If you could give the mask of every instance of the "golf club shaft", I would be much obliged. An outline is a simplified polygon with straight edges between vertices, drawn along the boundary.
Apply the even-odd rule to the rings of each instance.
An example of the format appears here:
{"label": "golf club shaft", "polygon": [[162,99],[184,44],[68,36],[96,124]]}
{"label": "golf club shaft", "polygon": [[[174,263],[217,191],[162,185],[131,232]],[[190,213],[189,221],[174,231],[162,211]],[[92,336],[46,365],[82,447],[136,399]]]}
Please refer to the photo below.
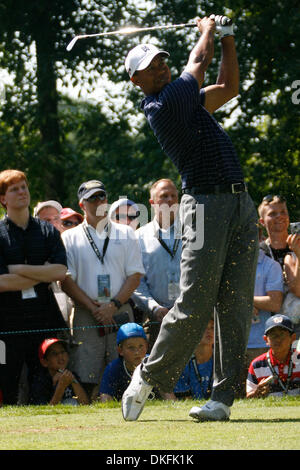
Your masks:
{"label": "golf club shaft", "polygon": [[[73,48],[78,39],[83,39],[87,38],[96,37],[118,35],[122,35],[135,34],[141,32],[151,31],[158,30],[176,28],[195,27],[198,25],[195,23],[184,23],[180,24],[156,26],[141,28],[129,27],[114,31],[100,33],[96,33],[76,36],[71,40],[66,49],[69,51]],[[226,25],[231,25],[232,21],[228,19]]]}
{"label": "golf club shaft", "polygon": [[99,33],[90,34],[82,35],[75,36],[67,46],[67,50],[70,51],[78,39],[83,39],[87,38],[96,37],[116,35],[123,35],[134,34],[142,32],[165,29],[176,28],[191,27],[195,27],[197,23],[184,23],[186,24],[168,25],[157,26],[142,28],[126,28],[114,31]]}

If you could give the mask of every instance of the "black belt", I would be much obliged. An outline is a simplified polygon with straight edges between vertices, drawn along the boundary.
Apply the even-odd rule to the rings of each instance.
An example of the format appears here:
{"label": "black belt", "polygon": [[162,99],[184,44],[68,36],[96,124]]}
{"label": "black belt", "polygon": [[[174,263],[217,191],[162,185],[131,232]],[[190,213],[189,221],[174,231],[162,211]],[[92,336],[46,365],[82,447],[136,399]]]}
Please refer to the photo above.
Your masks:
{"label": "black belt", "polygon": [[230,193],[234,194],[248,191],[246,183],[242,182],[240,183],[225,184],[215,185],[204,185],[197,187],[186,188],[182,189],[182,193],[185,194],[195,195],[200,194],[211,194]]}

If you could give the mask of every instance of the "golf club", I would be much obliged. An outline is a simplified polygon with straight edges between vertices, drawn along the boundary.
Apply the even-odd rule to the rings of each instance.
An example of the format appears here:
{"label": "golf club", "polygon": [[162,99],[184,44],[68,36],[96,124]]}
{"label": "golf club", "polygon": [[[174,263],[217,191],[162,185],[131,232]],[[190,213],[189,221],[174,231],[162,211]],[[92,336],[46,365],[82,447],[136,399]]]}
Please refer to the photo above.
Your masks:
{"label": "golf club", "polygon": [[[75,36],[70,42],[67,46],[67,51],[71,51],[78,39],[84,39],[94,37],[108,36],[117,35],[122,35],[133,34],[142,32],[158,30],[176,28],[195,27],[197,23],[184,23],[182,24],[167,25],[148,27],[143,28],[133,27],[128,27],[124,28],[114,31],[99,33],[80,35]],[[226,17],[227,16],[222,16],[222,25],[228,25],[232,24],[232,20]],[[218,24],[217,20],[216,22],[217,26]]]}

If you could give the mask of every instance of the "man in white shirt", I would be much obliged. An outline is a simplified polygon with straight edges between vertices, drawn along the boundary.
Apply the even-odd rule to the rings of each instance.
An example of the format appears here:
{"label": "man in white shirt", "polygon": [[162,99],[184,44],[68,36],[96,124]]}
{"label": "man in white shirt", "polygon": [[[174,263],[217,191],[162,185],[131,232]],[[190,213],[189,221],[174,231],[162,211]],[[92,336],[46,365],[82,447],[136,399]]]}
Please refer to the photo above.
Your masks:
{"label": "man in white shirt", "polygon": [[150,197],[149,201],[154,210],[154,216],[153,220],[136,231],[140,244],[142,253],[144,268],[146,272],[134,294],[133,299],[138,307],[145,312],[145,318],[150,319],[150,333],[149,344],[150,350],[153,345],[159,331],[162,319],[173,305],[179,294],[180,264],[181,250],[181,234],[180,227],[177,216],[178,210],[178,191],[173,181],[169,179],[160,179],[154,183],[150,189]]}
{"label": "man in white shirt", "polygon": [[105,188],[101,181],[93,180],[84,183],[80,186],[78,192],[79,204],[86,218],[83,223],[63,233],[62,238],[66,247],[68,264],[68,276],[62,285],[63,289],[75,302],[75,307],[73,327],[75,340],[78,344],[71,355],[72,368],[79,376],[87,392],[91,395],[95,385],[99,384],[105,366],[111,361],[117,358],[116,335],[112,330],[122,319],[115,321],[115,314],[127,312],[126,322],[134,320],[128,300],[139,283],[144,271],[139,246],[133,230],[127,226],[109,222],[107,215],[107,196]]}

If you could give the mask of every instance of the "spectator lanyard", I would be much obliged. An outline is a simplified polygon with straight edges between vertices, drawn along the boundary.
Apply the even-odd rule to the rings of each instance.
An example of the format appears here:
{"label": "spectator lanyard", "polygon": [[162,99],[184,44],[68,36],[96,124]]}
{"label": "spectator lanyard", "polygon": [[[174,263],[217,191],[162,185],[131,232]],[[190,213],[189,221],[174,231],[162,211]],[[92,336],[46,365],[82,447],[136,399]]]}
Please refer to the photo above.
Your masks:
{"label": "spectator lanyard", "polygon": [[169,253],[172,258],[172,260],[175,256],[179,245],[179,241],[180,241],[177,237],[174,241],[173,247],[171,252],[170,248],[167,245],[162,238],[162,233],[160,229],[159,232],[158,239],[163,248]]}
{"label": "spectator lanyard", "polygon": [[270,368],[273,375],[275,376],[279,383],[285,394],[287,394],[289,387],[292,375],[293,364],[291,355],[290,353],[290,357],[288,369],[288,376],[286,381],[284,385],[284,383],[277,372],[276,373],[275,369],[271,363],[270,354],[269,350],[267,354],[267,359],[269,367]]}
{"label": "spectator lanyard", "polygon": [[103,248],[103,252],[101,256],[101,254],[93,239],[85,222],[82,225],[84,231],[94,251],[101,262],[103,265],[104,261],[104,257],[106,253],[109,241],[109,234],[108,225],[106,225],[104,229],[107,233],[104,243]]}
{"label": "spectator lanyard", "polygon": [[193,365],[195,373],[199,383],[201,390],[203,398],[207,398],[209,397],[211,393],[212,377],[210,377],[206,393],[205,393],[203,388],[202,377],[197,366],[197,364],[195,356],[192,356],[191,361]]}

